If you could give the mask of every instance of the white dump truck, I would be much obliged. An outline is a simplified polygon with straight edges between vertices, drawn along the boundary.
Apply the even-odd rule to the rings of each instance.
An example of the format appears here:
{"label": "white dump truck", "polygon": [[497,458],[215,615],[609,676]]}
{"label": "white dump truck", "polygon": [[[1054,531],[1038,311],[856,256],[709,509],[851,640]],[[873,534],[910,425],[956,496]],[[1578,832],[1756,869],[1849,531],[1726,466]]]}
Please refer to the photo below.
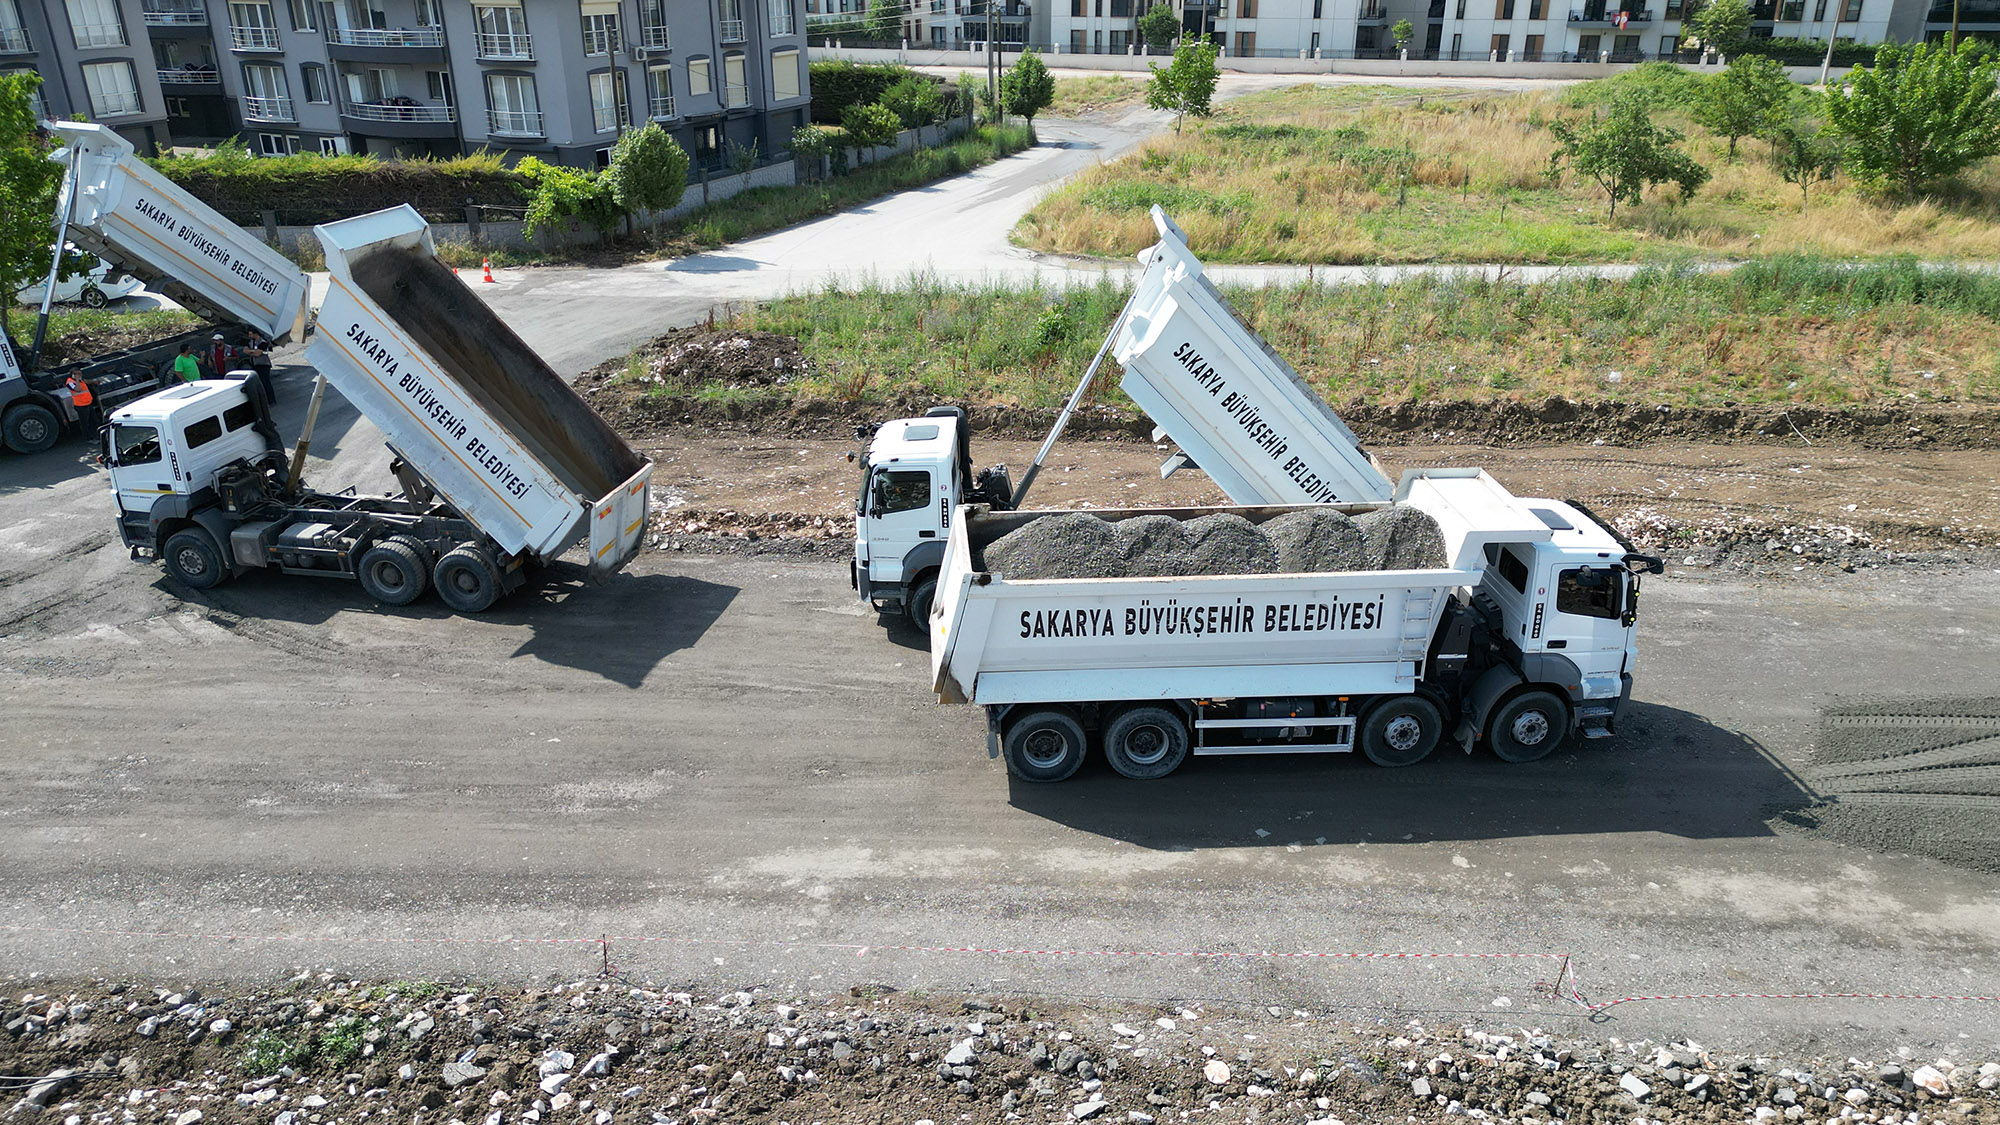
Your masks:
{"label": "white dump truck", "polygon": [[[221,330],[230,344],[242,343],[244,329],[254,328],[275,344],[299,337],[306,321],[308,279],[290,261],[237,225],[229,223],[140,159],[130,143],[103,125],[59,121],[52,126],[65,144],[53,157],[68,167],[58,202],[56,246],[73,246],[96,254],[215,324],[207,327],[63,367],[61,373],[36,370],[47,321],[46,300],[33,343],[25,350],[13,341],[0,340],[0,444],[17,453],[37,453],[54,445],[66,433],[81,429],[87,413],[76,407],[62,377],[72,367],[79,368],[101,416],[172,381],[170,363],[182,343],[193,343],[205,357],[212,333]],[[51,261],[51,282],[61,266]]]}
{"label": "white dump truck", "polygon": [[300,480],[305,440],[289,464],[254,379],[194,382],[149,396],[112,413],[104,442],[123,538],[135,557],[158,557],[172,576],[194,588],[207,588],[253,569],[356,578],[371,596],[391,606],[411,603],[431,587],[456,611],[477,613],[523,582],[527,564],[550,561],[580,539],[588,539],[590,574],[600,578],[617,570],[639,549],[653,464],[641,457],[442,264],[420,215],[407,205],[315,228],[333,278],[306,358],[388,438],[401,494],[378,496],[316,493]]}
{"label": "white dump truck", "polygon": [[[1481,740],[1508,762],[1539,760],[1572,734],[1607,737],[1632,686],[1639,575],[1661,569],[1579,505],[1515,497],[1480,469],[1409,471],[1394,490],[1393,503],[1413,506],[1435,520],[1444,539],[1446,566],[1432,569],[1022,580],[988,569],[983,553],[1000,536],[1050,513],[961,508],[950,533],[931,628],[933,685],[943,702],[985,706],[990,750],[1025,781],[1058,781],[1076,772],[1096,739],[1113,770],[1138,780],[1166,776],[1191,755],[1360,752],[1379,765],[1404,766],[1422,760],[1449,734],[1468,752]],[[1089,512],[1110,522],[1149,513],[1190,520],[1223,510],[1260,525],[1299,507]],[[1384,504],[1336,505],[1356,515]]]}
{"label": "white dump truck", "polygon": [[875,430],[864,460],[851,578],[861,600],[884,612],[903,612],[918,629],[926,631],[953,509],[973,502],[997,511],[1018,507],[1107,355],[1122,366],[1121,388],[1179,447],[1162,467],[1162,475],[1197,466],[1237,505],[1273,505],[1387,501],[1393,487],[1345,424],[1255,332],[1239,321],[1189,250],[1184,235],[1157,206],[1152,213],[1161,240],[1141,257],[1146,267],[1123,311],[1016,488],[1004,466],[974,472],[965,413],[957,407],[939,407],[925,417],[887,422]]}

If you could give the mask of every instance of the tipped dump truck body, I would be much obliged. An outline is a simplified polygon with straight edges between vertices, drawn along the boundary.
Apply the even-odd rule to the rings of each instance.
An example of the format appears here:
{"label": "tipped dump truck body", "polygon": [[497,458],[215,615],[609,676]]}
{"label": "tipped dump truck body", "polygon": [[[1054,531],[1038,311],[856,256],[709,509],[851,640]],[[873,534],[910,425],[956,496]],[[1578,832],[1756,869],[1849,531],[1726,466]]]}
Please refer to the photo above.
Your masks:
{"label": "tipped dump truck body", "polygon": [[427,224],[406,206],[316,227],[332,278],[306,358],[387,435],[390,444],[435,490],[509,552],[548,560],[587,534],[592,572],[602,576],[618,569],[637,551],[643,531],[652,466],[604,422],[550,367],[437,260]]}

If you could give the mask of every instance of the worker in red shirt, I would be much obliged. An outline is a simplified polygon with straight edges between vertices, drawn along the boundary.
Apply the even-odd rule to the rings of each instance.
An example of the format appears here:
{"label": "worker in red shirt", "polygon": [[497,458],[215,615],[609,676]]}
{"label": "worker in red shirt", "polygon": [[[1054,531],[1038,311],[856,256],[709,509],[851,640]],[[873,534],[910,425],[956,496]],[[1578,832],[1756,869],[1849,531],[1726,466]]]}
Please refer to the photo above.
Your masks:
{"label": "worker in red shirt", "polygon": [[225,341],[221,332],[213,335],[209,356],[212,377],[220,378],[226,375],[235,361],[235,351]]}

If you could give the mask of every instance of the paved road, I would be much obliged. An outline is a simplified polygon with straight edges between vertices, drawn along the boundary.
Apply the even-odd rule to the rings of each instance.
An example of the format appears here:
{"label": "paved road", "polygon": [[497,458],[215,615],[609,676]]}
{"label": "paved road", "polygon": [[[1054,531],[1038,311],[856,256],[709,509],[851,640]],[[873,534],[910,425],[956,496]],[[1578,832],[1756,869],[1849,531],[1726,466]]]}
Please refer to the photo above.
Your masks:
{"label": "paved road", "polygon": [[[1675,577],[1649,588],[1641,695],[1623,738],[1526,768],[1448,756],[1399,773],[1347,761],[1205,760],[1165,783],[1136,787],[1096,769],[1063,787],[1017,787],[984,755],[978,714],[934,704],[919,651],[848,604],[842,560],[652,554],[602,589],[559,567],[550,587],[479,619],[369,608],[352,585],[258,576],[190,600],[113,545],[100,483],[75,447],[5,467],[0,515],[0,962],[16,972],[258,976],[308,964],[383,975],[586,973],[600,953],[584,944],[435,943],[429,939],[621,935],[611,954],[635,976],[820,989],[861,982],[1152,999],[1212,997],[1337,1009],[1352,1014],[1582,1027],[1578,1012],[1535,995],[1550,961],[1107,958],[905,952],[899,945],[1102,950],[1573,952],[1589,993],[1987,990],[2000,973],[2000,879],[1772,831],[1770,816],[1807,795],[1799,779],[1819,706],[1905,684],[1936,695],[1977,691],[2000,665],[2000,614],[1986,574],[1895,572],[1765,586]],[[532,343],[570,370],[698,313],[743,276],[809,277],[808,259],[945,260],[960,219],[989,230],[1051,171],[1094,150],[1050,147],[937,189],[968,206],[937,210],[929,240],[887,207],[736,247],[755,270],[632,268],[629,290],[550,273],[510,278],[491,297]],[[1955,1051],[2000,1040],[1993,1006],[1735,1001],[1621,1006],[1608,1033],[1860,1053]],[[316,480],[374,485],[379,446],[367,425],[338,403],[321,419]],[[112,936],[114,929],[249,935],[230,941]],[[291,433],[303,404],[292,372],[280,415]]]}

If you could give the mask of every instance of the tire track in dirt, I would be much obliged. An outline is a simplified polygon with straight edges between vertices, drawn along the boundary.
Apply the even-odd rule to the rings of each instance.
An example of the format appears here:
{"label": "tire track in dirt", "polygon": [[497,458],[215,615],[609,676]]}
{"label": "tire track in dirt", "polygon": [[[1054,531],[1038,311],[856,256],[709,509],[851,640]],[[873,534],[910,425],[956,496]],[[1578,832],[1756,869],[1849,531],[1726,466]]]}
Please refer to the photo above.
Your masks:
{"label": "tire track in dirt", "polygon": [[1988,871],[2000,870],[2000,700],[1960,700],[1871,702],[1825,712],[1811,765],[1802,774],[1823,799],[1819,805],[1786,816],[1790,822],[1863,847],[1915,852]]}

